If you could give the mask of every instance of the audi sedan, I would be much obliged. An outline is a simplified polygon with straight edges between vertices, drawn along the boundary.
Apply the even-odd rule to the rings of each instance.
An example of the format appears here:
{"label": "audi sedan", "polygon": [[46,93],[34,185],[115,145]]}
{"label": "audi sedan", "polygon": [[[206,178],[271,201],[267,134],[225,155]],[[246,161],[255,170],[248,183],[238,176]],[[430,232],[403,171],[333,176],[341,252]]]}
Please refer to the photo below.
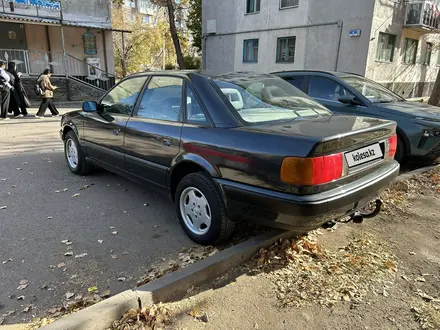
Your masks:
{"label": "audi sedan", "polygon": [[67,113],[62,117],[60,134],[64,142],[67,165],[74,174],[86,175],[95,165],[141,183],[150,184],[167,192],[175,202],[177,215],[183,229],[190,238],[201,244],[214,244],[229,237],[237,219],[246,219],[270,226],[305,232],[317,228],[330,220],[348,216],[359,216],[358,211],[373,200],[380,190],[386,187],[398,175],[399,165],[394,159],[397,143],[395,122],[357,116],[337,116],[296,88],[277,76],[239,73],[217,76],[191,72],[156,72],[138,74],[125,78],[98,102],[84,102],[82,110]]}

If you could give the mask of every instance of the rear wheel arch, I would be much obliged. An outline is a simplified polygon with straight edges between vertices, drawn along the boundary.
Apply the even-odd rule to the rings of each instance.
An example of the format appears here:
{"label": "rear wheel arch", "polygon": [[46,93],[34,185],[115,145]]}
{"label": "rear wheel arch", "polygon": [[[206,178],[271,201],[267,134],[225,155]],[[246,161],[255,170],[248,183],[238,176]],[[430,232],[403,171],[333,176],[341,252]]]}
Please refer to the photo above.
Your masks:
{"label": "rear wheel arch", "polygon": [[171,195],[173,200],[175,199],[175,195],[177,187],[180,181],[186,176],[192,173],[202,172],[203,173],[210,174],[208,170],[201,165],[195,162],[187,160],[184,160],[177,164],[173,167],[170,173],[169,180],[169,186]]}
{"label": "rear wheel arch", "polygon": [[411,145],[409,140],[403,130],[398,127],[397,128],[396,130],[397,136],[402,142],[403,140],[404,154],[405,155],[407,155],[411,153]]}

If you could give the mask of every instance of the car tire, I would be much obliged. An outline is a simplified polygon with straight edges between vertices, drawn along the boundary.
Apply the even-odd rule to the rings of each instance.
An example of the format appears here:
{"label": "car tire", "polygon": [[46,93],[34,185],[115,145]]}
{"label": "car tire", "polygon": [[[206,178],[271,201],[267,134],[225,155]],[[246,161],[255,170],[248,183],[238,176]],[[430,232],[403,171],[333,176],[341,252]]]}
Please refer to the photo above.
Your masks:
{"label": "car tire", "polygon": [[64,152],[67,164],[71,172],[78,175],[85,175],[91,172],[92,168],[91,164],[86,161],[84,152],[80,144],[76,135],[73,131],[69,131],[66,135],[64,142]]}
{"label": "car tire", "polygon": [[406,151],[405,145],[403,139],[399,136],[398,135],[397,148],[396,153],[394,158],[397,162],[401,163],[403,162],[405,157]]}
{"label": "car tire", "polygon": [[199,172],[197,173],[192,173],[184,177],[178,184],[175,195],[176,209],[181,227],[190,238],[197,243],[203,245],[214,245],[229,238],[233,231],[235,223],[229,219],[226,209],[226,205],[219,189],[208,174]]}

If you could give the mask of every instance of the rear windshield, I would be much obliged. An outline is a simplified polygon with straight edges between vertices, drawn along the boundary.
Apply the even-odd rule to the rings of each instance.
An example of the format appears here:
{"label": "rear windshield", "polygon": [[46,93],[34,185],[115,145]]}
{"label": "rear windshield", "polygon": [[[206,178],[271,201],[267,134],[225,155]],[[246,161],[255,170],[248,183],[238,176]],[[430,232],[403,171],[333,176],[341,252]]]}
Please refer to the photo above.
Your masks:
{"label": "rear windshield", "polygon": [[282,79],[277,77],[260,75],[258,76],[239,76],[235,75],[230,78],[226,76],[219,79],[213,79],[216,85],[223,98],[245,124],[254,124],[277,121],[287,121],[307,117],[329,116],[331,113],[328,109],[318,103],[301,91]]}

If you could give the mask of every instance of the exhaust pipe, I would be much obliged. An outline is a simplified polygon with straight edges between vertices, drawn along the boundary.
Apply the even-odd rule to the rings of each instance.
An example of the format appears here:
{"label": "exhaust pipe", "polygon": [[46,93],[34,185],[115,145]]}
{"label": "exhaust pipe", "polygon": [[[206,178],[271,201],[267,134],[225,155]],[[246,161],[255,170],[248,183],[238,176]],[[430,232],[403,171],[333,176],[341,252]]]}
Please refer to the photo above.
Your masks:
{"label": "exhaust pipe", "polygon": [[352,217],[352,221],[355,223],[359,224],[363,222],[364,218],[365,217],[361,214],[362,213],[358,211],[354,213],[351,217]]}
{"label": "exhaust pipe", "polygon": [[359,223],[358,224],[362,223],[364,219],[371,218],[375,217],[376,216],[380,213],[381,209],[381,207],[383,204],[382,200],[378,199],[376,199],[375,202],[375,208],[371,213],[365,214],[364,214],[359,211],[357,211],[350,216],[351,220],[355,223]]}

